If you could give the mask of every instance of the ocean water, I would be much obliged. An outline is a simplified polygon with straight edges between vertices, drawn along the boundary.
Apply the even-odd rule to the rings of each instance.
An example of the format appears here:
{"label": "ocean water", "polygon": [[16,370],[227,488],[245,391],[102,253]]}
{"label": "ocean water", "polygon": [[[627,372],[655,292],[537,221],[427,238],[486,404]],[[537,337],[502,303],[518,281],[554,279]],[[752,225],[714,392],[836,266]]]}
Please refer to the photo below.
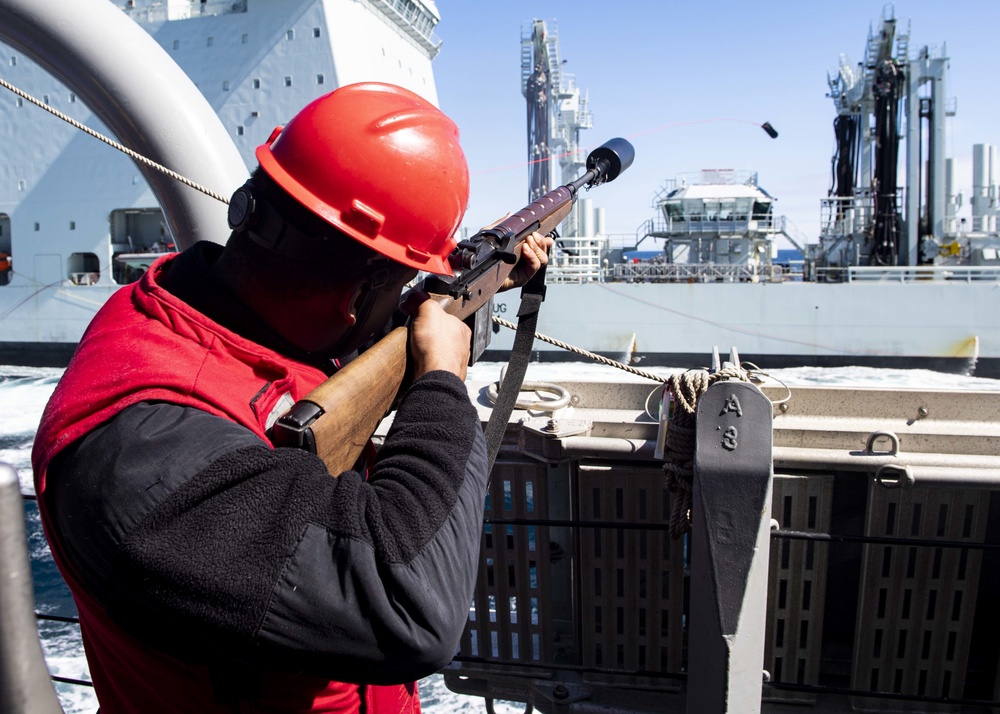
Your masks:
{"label": "ocean water", "polygon": [[[61,374],[61,370],[0,366],[0,462],[9,463],[19,471],[22,493],[33,494],[30,460],[30,449],[43,408]],[[849,367],[834,369],[806,368],[775,370],[771,376],[791,387],[810,385],[1000,391],[1000,380],[996,380],[918,370],[892,370]],[[33,501],[25,501],[25,516],[35,589],[36,611],[47,614],[67,617],[75,615],[74,605],[67,589],[55,567],[42,531],[36,506]],[[40,622],[39,632],[51,674],[72,679],[89,679],[78,628],[72,624]],[[531,364],[525,379],[532,381],[587,380],[621,381],[642,379],[627,373],[601,364]],[[485,708],[481,699],[454,694],[448,690],[440,676],[432,676],[420,683],[423,710],[432,714],[451,712],[480,712]],[[98,704],[92,688],[60,683],[55,686],[66,714],[92,713],[98,709]],[[482,363],[470,369],[469,380],[481,383],[498,379],[502,366],[495,363]],[[497,702],[494,710],[501,714],[515,714],[523,711],[523,704]],[[679,368],[650,368],[652,373],[665,377]]]}

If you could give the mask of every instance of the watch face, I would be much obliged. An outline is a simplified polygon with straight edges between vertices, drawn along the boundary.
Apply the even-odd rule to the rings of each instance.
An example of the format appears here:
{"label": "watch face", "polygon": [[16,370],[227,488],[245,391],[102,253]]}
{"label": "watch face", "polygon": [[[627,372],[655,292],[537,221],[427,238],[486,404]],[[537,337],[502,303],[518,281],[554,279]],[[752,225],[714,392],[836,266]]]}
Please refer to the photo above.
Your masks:
{"label": "watch face", "polygon": [[248,220],[251,209],[251,198],[246,190],[240,190],[234,194],[229,204],[228,211],[228,221],[231,228],[236,229],[243,228]]}

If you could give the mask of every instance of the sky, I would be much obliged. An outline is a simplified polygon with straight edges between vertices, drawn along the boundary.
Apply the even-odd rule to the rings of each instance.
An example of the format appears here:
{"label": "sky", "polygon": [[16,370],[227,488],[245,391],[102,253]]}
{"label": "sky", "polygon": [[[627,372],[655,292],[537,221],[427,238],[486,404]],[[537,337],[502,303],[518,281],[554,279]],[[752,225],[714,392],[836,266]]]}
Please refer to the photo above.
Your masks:
{"label": "sky", "polygon": [[[843,53],[855,64],[863,59],[870,23],[880,27],[883,2],[794,0],[716,1],[556,0],[481,2],[470,0],[436,0],[441,19],[436,31],[444,43],[434,64],[440,107],[458,123],[472,176],[472,196],[464,224],[473,230],[527,204],[528,181],[525,101],[520,91],[521,31],[537,18],[557,29],[564,68],[588,94],[594,127],[582,133],[581,144],[590,149],[615,136],[625,137],[635,145],[635,164],[615,182],[594,189],[588,196],[605,211],[607,233],[632,235],[654,212],[651,201],[666,179],[700,169],[740,169],[757,171],[760,185],[778,199],[777,209],[812,241],[818,236],[820,199],[829,191],[835,109],[828,95],[827,72],[835,72]],[[950,61],[946,94],[957,99],[957,115],[948,121],[947,153],[956,160],[956,180],[965,200],[960,215],[968,215],[973,143],[1000,144],[1000,0],[899,0],[892,5],[899,33],[909,25],[911,57],[922,47],[945,48]],[[780,134],[772,140],[759,126],[768,121]]]}

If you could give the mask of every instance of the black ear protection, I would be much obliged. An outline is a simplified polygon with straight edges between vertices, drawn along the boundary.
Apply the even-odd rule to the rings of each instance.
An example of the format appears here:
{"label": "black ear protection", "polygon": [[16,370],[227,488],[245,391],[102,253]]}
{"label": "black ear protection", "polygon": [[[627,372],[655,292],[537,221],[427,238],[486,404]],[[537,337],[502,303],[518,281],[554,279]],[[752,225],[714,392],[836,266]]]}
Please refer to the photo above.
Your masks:
{"label": "black ear protection", "polygon": [[327,235],[310,235],[299,230],[285,220],[266,198],[257,198],[252,181],[248,181],[235,191],[228,206],[228,224],[235,233],[246,233],[256,244],[282,255],[295,259],[306,260],[316,258],[333,252],[336,242]]}
{"label": "black ear protection", "polygon": [[231,198],[228,207],[228,223],[231,229],[239,233],[245,231],[253,224],[256,217],[256,200],[253,193],[252,185],[249,181],[235,191]]}

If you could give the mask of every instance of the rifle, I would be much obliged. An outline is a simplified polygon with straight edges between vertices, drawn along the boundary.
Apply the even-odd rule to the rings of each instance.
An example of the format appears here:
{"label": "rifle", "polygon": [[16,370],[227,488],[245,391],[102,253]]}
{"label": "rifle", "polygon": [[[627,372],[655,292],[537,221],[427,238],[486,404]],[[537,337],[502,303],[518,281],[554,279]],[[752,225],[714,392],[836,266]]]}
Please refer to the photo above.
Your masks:
{"label": "rifle", "polygon": [[[616,138],[593,150],[586,161],[587,171],[574,181],[552,190],[494,226],[484,229],[471,238],[460,241],[448,259],[455,273],[451,277],[429,276],[412,288],[439,302],[446,312],[467,321],[474,332],[470,366],[482,354],[489,342],[492,296],[501,288],[520,256],[523,241],[534,231],[549,235],[570,214],[580,188],[589,188],[613,180],[633,163],[634,149],[627,140]],[[326,464],[331,474],[337,475],[355,464],[379,423],[390,410],[406,374],[407,358],[407,327],[397,327],[294,405],[272,426],[272,441],[278,446],[294,446],[317,454]],[[327,417],[338,405],[369,404],[368,409],[347,419]]]}

